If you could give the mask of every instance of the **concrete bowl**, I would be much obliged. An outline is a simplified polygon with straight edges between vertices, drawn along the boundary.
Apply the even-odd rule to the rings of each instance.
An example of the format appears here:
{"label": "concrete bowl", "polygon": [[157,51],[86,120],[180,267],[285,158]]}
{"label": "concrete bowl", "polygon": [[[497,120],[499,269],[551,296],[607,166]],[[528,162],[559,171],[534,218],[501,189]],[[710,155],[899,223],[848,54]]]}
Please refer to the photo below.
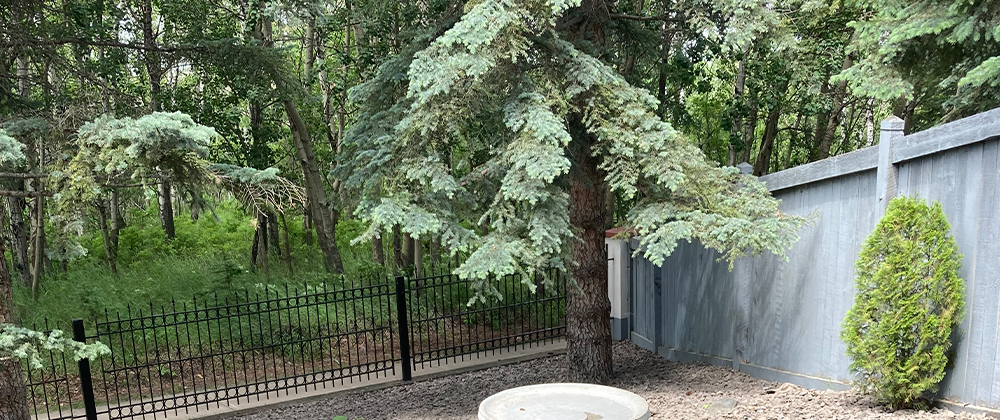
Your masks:
{"label": "concrete bowl", "polygon": [[478,420],[648,420],[650,416],[648,404],[643,398],[633,393],[619,389],[600,385],[568,383],[557,383],[527,386],[509,389],[490,396],[479,405]]}

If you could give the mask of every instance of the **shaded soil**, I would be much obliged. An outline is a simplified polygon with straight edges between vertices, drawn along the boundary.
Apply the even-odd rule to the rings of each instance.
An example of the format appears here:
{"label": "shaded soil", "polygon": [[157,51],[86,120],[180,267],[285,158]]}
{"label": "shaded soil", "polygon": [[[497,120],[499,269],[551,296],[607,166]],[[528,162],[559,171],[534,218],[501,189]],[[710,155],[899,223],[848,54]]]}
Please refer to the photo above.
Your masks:
{"label": "shaded soil", "polygon": [[[761,420],[798,419],[981,419],[982,415],[956,414],[946,410],[888,412],[852,391],[816,391],[756,379],[728,368],[694,363],[684,364],[667,361],[630,343],[617,343],[615,347],[615,378],[612,385],[637,393],[649,402],[653,419],[757,419]],[[241,420],[328,420],[337,416],[346,416],[352,420],[404,419],[409,420],[472,420],[477,418],[478,404],[488,396],[505,389],[532,384],[558,382],[567,374],[564,357],[552,357],[368,392],[343,393],[324,400],[262,411],[237,418]],[[722,400],[735,400],[736,407],[720,412],[711,408]]]}

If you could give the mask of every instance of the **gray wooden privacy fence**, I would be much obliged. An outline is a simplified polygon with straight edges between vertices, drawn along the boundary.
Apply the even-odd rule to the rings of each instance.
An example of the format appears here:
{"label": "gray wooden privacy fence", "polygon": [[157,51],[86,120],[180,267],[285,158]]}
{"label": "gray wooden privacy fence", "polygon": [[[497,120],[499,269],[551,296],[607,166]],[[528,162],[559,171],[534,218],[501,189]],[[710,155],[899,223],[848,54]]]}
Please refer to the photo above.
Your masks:
{"label": "gray wooden privacy fence", "polygon": [[737,261],[733,270],[715,260],[720,256],[696,243],[682,243],[660,268],[627,253],[638,245],[637,241],[609,248],[618,252],[610,257],[628,262],[627,281],[628,336],[631,340],[670,359],[724,364],[764,379],[790,382],[813,388],[845,388],[852,379],[844,344],[839,337],[842,321],[853,302],[855,261],[863,242],[884,212],[887,202],[897,195],[915,195],[942,203],[963,257],[961,274],[966,284],[967,315],[955,335],[953,362],[938,394],[943,401],[996,409],[1000,408],[1000,184],[998,140],[1000,134],[1000,108],[925,131],[902,136],[902,121],[894,117],[882,122],[879,145],[761,177],[781,203],[783,213],[805,215],[818,211],[817,224],[800,232],[801,238],[788,253],[788,262],[769,254]]}

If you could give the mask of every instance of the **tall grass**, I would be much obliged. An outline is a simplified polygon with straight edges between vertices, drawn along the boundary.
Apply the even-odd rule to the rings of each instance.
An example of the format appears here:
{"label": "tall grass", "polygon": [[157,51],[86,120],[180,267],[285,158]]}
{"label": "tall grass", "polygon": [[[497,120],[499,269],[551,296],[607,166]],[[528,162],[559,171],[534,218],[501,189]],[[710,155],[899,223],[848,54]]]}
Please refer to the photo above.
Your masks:
{"label": "tall grass", "polygon": [[[230,202],[224,202],[216,208],[217,221],[211,213],[203,213],[196,222],[186,214],[179,214],[175,219],[177,236],[171,242],[164,241],[155,208],[131,210],[127,217],[128,227],[121,231],[117,275],[108,268],[103,241],[99,231],[85,235],[80,241],[88,251],[87,256],[70,264],[66,272],[59,271],[57,263],[43,277],[37,299],[32,299],[29,288],[18,285],[14,291],[15,310],[21,325],[42,327],[45,318],[62,326],[77,318],[84,319],[90,327],[95,320],[104,318],[106,310],[113,315],[117,312],[125,313],[130,308],[147,308],[151,302],[156,306],[182,303],[219,294],[225,295],[261,285],[302,287],[324,284],[333,288],[355,284],[363,277],[385,277],[385,268],[372,264],[370,244],[351,246],[350,242],[364,227],[355,220],[342,220],[338,226],[338,243],[345,265],[344,276],[326,273],[319,245],[307,243],[300,216],[287,216],[293,268],[277,258],[272,248],[268,274],[251,265],[250,256],[255,220]],[[284,234],[280,241],[284,252]]]}

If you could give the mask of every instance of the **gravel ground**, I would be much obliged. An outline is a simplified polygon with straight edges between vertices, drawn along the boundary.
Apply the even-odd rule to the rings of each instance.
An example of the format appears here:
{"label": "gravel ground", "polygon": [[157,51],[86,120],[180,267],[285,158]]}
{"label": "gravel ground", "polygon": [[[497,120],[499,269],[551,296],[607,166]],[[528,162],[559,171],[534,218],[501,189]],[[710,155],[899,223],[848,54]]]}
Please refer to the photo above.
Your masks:
{"label": "gravel ground", "polygon": [[[667,361],[630,343],[617,343],[614,349],[616,377],[613,386],[634,392],[649,401],[652,419],[758,419],[762,420],[793,419],[983,419],[982,415],[956,414],[946,410],[888,412],[873,405],[870,400],[849,391],[816,391],[756,379],[728,368],[692,363],[684,364]],[[476,420],[479,402],[496,392],[517,386],[560,381],[566,369],[563,357],[551,357],[374,391],[339,394],[325,400],[259,412],[238,418],[242,420],[280,419],[285,420],[328,420],[336,416],[367,420],[391,419],[408,420]]]}

